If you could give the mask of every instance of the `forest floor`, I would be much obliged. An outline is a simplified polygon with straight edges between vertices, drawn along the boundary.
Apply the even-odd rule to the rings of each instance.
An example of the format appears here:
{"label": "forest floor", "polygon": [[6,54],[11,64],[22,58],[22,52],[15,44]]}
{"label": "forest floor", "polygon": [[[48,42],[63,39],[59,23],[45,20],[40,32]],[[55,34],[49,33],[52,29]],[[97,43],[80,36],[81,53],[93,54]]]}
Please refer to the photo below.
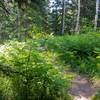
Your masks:
{"label": "forest floor", "polygon": [[[72,81],[72,84],[70,90],[69,89],[69,94],[72,96],[73,100],[91,100],[91,98],[94,94],[95,96],[95,94],[100,88],[99,86],[96,86],[91,83],[88,78],[84,77],[86,76],[76,74]],[[73,72],[67,72],[70,73],[75,73]],[[100,85],[99,82],[98,85]]]}

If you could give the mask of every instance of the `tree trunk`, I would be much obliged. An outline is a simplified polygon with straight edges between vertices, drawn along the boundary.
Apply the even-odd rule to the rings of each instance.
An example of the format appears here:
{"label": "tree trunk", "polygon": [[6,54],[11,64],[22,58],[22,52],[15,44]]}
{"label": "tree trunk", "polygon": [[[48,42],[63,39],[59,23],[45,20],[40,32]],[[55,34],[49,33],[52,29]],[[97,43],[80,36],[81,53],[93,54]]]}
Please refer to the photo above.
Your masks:
{"label": "tree trunk", "polygon": [[61,29],[62,36],[64,34],[65,22],[65,0],[63,0],[62,11],[62,31]]}
{"label": "tree trunk", "polygon": [[79,34],[80,28],[80,0],[78,0],[77,3],[78,8],[77,9],[77,17],[76,22],[75,33],[78,34]]}
{"label": "tree trunk", "polygon": [[98,30],[97,29],[98,20],[99,8],[99,2],[100,4],[99,0],[96,0],[96,11],[95,20],[94,27],[94,31]]}

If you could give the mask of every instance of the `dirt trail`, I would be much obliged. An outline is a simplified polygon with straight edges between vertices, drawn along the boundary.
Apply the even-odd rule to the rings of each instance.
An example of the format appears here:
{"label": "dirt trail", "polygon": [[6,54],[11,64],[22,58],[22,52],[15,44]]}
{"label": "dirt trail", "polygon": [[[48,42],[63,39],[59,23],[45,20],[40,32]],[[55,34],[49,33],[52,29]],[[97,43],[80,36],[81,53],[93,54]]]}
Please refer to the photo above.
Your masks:
{"label": "dirt trail", "polygon": [[72,86],[69,92],[72,96],[74,99],[75,100],[92,100],[90,99],[91,97],[92,96],[95,94],[96,90],[96,88],[94,88],[92,84],[85,78],[79,75],[75,75],[77,76],[72,80]]}

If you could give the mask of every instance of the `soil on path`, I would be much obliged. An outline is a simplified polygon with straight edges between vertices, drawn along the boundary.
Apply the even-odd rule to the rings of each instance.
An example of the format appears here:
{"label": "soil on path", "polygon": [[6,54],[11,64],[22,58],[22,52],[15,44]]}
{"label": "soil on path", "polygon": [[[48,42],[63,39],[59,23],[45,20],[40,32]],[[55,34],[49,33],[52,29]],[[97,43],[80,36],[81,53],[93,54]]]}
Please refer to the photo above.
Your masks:
{"label": "soil on path", "polygon": [[98,88],[94,87],[94,85],[89,82],[88,79],[80,75],[76,75],[73,79],[72,81],[72,85],[70,91],[69,89],[69,93],[73,98],[73,100],[91,100],[91,98],[94,94],[95,96],[95,92],[96,93]]}

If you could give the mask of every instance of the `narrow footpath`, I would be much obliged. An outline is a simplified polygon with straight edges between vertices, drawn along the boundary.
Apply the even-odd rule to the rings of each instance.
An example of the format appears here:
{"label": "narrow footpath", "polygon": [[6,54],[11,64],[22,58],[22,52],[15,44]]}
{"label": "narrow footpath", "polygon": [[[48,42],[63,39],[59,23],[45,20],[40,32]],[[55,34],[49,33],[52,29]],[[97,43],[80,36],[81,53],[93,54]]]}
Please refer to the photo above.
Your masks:
{"label": "narrow footpath", "polygon": [[[75,75],[75,77],[73,78],[71,87],[69,91],[69,93],[73,98],[73,100],[91,100],[91,98],[94,94],[95,96],[95,94],[100,88],[100,87],[97,87],[92,84],[90,84],[92,83],[88,81],[88,79],[81,75]],[[72,72],[67,72],[70,73],[74,73]]]}

